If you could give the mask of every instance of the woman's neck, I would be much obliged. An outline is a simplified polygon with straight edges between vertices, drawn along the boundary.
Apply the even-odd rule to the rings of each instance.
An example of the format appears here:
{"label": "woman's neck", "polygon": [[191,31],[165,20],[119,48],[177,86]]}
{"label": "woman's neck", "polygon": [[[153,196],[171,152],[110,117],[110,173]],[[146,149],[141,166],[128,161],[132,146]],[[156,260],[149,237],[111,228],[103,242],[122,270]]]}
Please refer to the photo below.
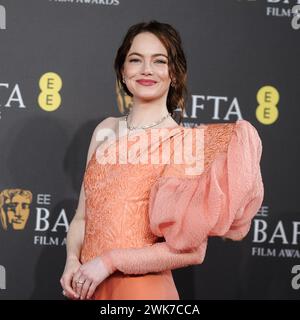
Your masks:
{"label": "woman's neck", "polygon": [[148,125],[154,122],[158,121],[169,113],[166,105],[156,105],[144,104],[141,104],[137,105],[133,105],[129,112],[128,121],[129,122],[131,126],[141,126]]}

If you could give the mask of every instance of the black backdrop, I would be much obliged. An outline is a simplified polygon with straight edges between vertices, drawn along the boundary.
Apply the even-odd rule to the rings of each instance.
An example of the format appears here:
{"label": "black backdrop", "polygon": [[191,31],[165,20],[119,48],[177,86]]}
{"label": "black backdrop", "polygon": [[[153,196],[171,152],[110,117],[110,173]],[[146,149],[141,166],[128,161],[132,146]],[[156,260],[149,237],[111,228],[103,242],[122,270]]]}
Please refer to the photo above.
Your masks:
{"label": "black backdrop", "polygon": [[[255,218],[247,238],[241,242],[224,241],[216,238],[210,239],[204,264],[172,271],[182,299],[300,299],[300,270],[292,267],[300,264],[299,159],[300,74],[299,70],[300,40],[299,18],[291,13],[296,1],[173,0],[110,0],[102,1],[0,0],[0,190],[2,197],[14,194],[24,215],[28,214],[28,220],[21,230],[0,228],[0,294],[2,299],[61,299],[60,277],[64,267],[66,231],[76,208],[91,134],[97,124],[107,116],[121,116],[131,101],[116,91],[113,64],[115,54],[128,27],[138,22],[154,19],[172,24],[181,34],[188,62],[188,82],[189,94],[184,125],[233,121],[243,118],[251,122],[257,129],[263,141],[262,172],[265,188],[263,205]],[[0,208],[2,215],[8,209],[0,200]]]}

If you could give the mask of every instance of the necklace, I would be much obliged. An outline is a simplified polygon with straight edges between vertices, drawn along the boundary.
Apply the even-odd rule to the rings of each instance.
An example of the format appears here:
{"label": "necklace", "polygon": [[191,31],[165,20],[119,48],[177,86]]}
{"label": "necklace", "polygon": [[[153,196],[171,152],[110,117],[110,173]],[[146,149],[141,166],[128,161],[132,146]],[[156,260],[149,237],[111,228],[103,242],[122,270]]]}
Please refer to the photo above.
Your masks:
{"label": "necklace", "polygon": [[151,123],[151,124],[138,127],[132,126],[130,126],[128,122],[128,118],[129,112],[128,112],[125,117],[125,120],[127,125],[127,129],[131,130],[138,129],[144,129],[152,127],[157,125],[161,123],[162,122],[172,114],[170,113],[169,113],[161,118],[159,121]]}

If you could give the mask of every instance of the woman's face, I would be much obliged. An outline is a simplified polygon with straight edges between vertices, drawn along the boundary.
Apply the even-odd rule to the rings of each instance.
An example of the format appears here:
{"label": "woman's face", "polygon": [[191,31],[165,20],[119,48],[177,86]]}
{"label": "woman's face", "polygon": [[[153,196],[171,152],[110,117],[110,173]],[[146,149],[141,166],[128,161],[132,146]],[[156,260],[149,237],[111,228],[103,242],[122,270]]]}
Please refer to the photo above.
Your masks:
{"label": "woman's face", "polygon": [[[171,80],[169,73],[167,51],[165,47],[155,35],[149,32],[144,32],[135,36],[135,37],[125,59],[122,72],[127,87],[134,97],[143,100],[151,100],[160,98],[163,96],[167,96]],[[141,81],[142,80],[153,80],[150,83]]]}

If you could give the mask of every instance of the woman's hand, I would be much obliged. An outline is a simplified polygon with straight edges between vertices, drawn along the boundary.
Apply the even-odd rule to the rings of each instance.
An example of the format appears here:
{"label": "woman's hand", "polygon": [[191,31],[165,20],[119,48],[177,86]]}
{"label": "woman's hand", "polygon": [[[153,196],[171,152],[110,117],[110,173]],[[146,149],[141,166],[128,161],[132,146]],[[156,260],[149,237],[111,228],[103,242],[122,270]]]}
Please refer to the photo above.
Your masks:
{"label": "woman's hand", "polygon": [[101,256],[93,259],[82,265],[75,274],[73,278],[72,284],[73,288],[76,292],[79,295],[80,299],[90,299],[94,292],[97,286],[109,276],[116,270],[106,263],[106,258],[103,260]]}
{"label": "woman's hand", "polygon": [[72,287],[71,285],[74,275],[78,270],[81,266],[81,264],[78,258],[77,257],[73,257],[67,259],[64,271],[62,276],[60,280],[63,290],[63,294],[68,298],[73,299],[77,299],[80,297]]}

